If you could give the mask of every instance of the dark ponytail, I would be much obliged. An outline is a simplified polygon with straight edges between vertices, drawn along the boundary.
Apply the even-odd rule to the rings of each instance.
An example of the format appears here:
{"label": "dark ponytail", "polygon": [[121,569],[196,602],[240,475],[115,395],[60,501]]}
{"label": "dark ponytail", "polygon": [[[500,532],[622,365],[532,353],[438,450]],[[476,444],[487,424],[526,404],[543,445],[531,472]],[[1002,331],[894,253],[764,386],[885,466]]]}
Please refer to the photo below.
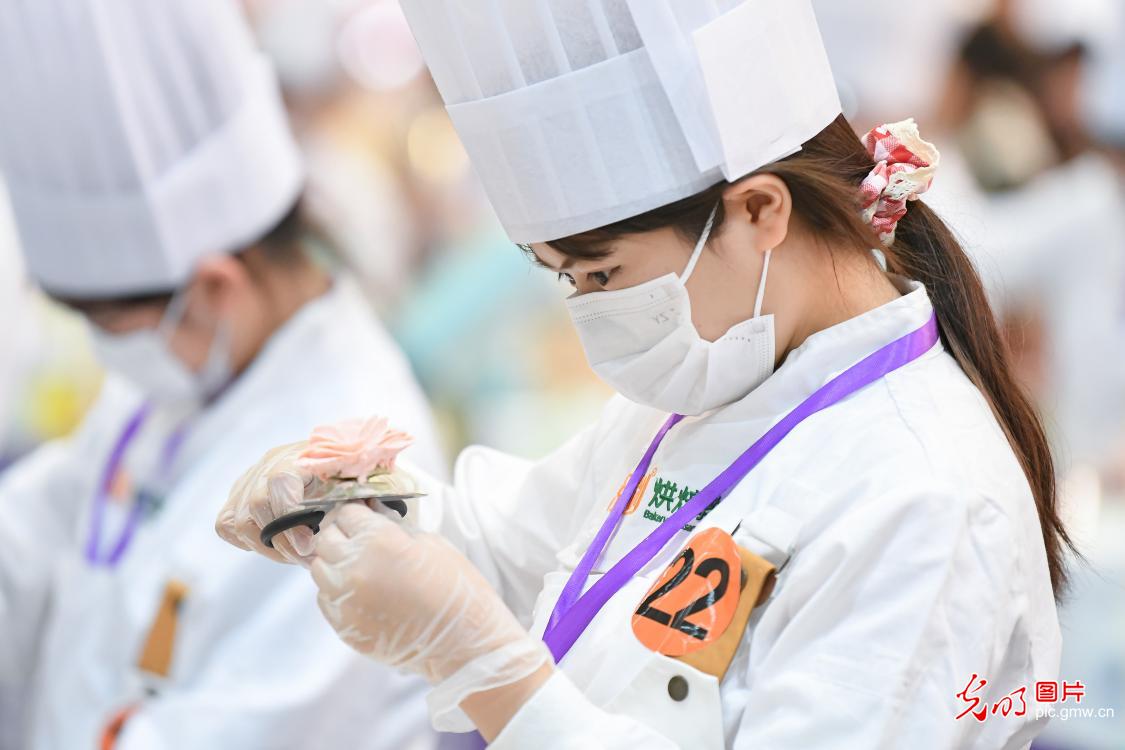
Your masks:
{"label": "dark ponytail", "polygon": [[[1008,354],[979,277],[954,234],[923,201],[914,201],[898,225],[895,243],[884,249],[888,270],[924,284],[933,303],[945,347],[986,398],[1021,465],[1034,496],[1042,530],[1052,586],[1058,598],[1065,587],[1064,548],[1075,549],[1058,515],[1054,466],[1045,432],[1032,404],[1011,374]],[[861,219],[858,188],[875,163],[842,115],[794,154],[757,171],[778,176],[789,186],[795,215],[816,235],[842,247],[865,248],[882,247],[873,229]],[[722,183],[696,195],[621,222],[548,243],[562,253],[579,258],[599,258],[607,254],[606,244],[621,236],[671,227],[691,241],[699,234],[712,209],[719,203],[715,232],[720,231],[723,218],[721,196],[728,184]]]}
{"label": "dark ponytail", "polygon": [[936,310],[945,345],[967,375],[988,400],[1022,467],[1036,502],[1053,587],[1057,598],[1065,588],[1064,548],[1075,549],[1058,513],[1054,464],[1043,426],[1031,401],[1012,375],[1008,352],[984,293],[983,286],[969,259],[948,227],[928,206],[919,201],[912,204],[906,215],[899,223],[894,247],[887,255],[889,269],[925,284]]}

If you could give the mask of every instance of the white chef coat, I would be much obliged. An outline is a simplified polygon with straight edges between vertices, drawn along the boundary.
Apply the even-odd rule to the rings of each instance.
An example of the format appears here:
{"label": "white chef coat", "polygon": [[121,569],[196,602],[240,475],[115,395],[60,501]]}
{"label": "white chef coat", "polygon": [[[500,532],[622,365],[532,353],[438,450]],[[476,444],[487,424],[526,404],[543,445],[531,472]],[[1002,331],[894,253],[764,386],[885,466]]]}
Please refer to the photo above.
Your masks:
{"label": "white chef coat", "polygon": [[[632,634],[630,617],[660,573],[671,563],[690,535],[684,531],[602,609],[547,683],[522,707],[491,746],[495,748],[931,748],[1026,748],[1043,723],[1034,719],[1034,681],[1057,679],[1060,634],[1039,522],[1028,482],[984,399],[940,343],[925,355],[798,425],[694,530],[721,526],[740,544],[778,563],[781,557],[761,540],[766,519],[795,521],[795,549],[771,596],[752,616],[732,665],[721,682],[679,661],[647,651]],[[603,521],[616,494],[667,416],[615,397],[597,423],[536,464],[475,447],[462,453],[443,503],[424,503],[424,524],[440,528],[488,574],[516,615],[540,635],[562,587]],[[654,456],[655,478],[594,569],[590,584],[674,510],[679,492],[701,489],[786,413],[835,375],[885,344],[924,325],[933,310],[922,286],[899,280],[904,297],[809,337],[766,382],[741,401],[673,427]],[[971,704],[956,698],[975,674],[988,684],[977,696],[991,704],[1025,686],[1026,715],[954,718]],[[687,680],[688,697],[673,701],[667,686],[676,675]]]}
{"label": "white chef coat", "polygon": [[[442,465],[427,406],[400,352],[376,320],[352,281],[338,280],[331,291],[304,306],[272,336],[248,370],[218,400],[193,420],[176,456],[163,510],[141,524],[118,568],[91,568],[83,558],[95,488],[111,449],[140,400],[125,383],[109,378],[93,410],[73,438],[46,445],[0,478],[0,748],[79,750],[93,747],[107,721],[118,710],[141,698],[141,711],[128,721],[117,745],[121,750],[171,748],[383,748],[387,750],[433,747],[418,683],[357,655],[341,643],[317,610],[314,586],[303,568],[281,565],[231,547],[215,536],[214,519],[237,476],[272,446],[305,438],[317,423],[382,413],[398,424],[409,424],[418,441],[406,454],[440,474]],[[134,667],[169,579],[184,581],[190,589],[181,610],[170,676],[156,684]],[[131,445],[130,456],[163,441],[155,413]],[[103,545],[116,539],[118,526],[109,526]],[[143,698],[149,686],[157,687],[158,696]]]}

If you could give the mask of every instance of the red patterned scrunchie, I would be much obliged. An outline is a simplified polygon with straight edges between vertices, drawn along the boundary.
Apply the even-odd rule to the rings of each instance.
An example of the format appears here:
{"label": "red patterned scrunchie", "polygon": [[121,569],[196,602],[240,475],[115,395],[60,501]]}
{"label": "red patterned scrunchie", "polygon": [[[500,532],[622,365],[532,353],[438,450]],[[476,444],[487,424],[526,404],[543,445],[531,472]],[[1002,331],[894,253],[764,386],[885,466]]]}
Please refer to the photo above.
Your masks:
{"label": "red patterned scrunchie", "polygon": [[931,186],[941,156],[935,146],[921,138],[915,120],[909,119],[901,122],[883,125],[869,131],[862,139],[863,144],[877,164],[860,186],[862,198],[863,217],[876,231],[884,245],[889,246],[894,242],[897,223],[906,214],[908,201],[915,200]]}

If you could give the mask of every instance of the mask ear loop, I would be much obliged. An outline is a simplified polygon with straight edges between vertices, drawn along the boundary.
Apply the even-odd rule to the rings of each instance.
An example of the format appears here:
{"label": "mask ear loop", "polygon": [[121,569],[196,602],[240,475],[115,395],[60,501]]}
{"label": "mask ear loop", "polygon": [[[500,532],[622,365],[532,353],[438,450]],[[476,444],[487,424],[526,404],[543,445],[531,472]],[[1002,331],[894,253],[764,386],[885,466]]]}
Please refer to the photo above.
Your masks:
{"label": "mask ear loop", "polygon": [[233,336],[232,328],[229,319],[223,317],[218,322],[203,367],[197,375],[198,381],[202,389],[202,394],[205,399],[210,399],[225,388],[231,379],[231,343]]}
{"label": "mask ear loop", "polygon": [[156,328],[165,340],[169,340],[185,316],[188,303],[188,287],[184,286],[176,290],[169,301],[159,323]]}
{"label": "mask ear loop", "polygon": [[766,282],[772,249],[765,252],[763,269],[756,297],[754,312],[754,317],[757,318],[761,316],[761,312],[764,296]]}
{"label": "mask ear loop", "polygon": [[[233,334],[229,320],[221,318],[216,325],[206,357],[201,370],[192,374],[201,387],[203,397],[209,399],[226,386],[230,379],[230,350]],[[167,346],[179,325],[185,317],[189,300],[189,285],[176,290],[168,304],[157,329]]]}
{"label": "mask ear loop", "polygon": [[696,266],[704,248],[710,236],[719,205],[717,202],[711,212],[686,268],[680,276],[681,283],[686,283],[692,274]]}

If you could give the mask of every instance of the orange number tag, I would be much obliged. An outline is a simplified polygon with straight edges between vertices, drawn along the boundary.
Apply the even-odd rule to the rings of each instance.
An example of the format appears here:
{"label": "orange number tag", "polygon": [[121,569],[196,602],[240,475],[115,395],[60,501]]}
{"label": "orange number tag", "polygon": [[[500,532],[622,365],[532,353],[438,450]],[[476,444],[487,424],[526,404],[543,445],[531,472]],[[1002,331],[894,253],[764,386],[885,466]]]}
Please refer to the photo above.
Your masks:
{"label": "orange number tag", "polygon": [[646,595],[632,618],[633,631],[640,642],[649,649],[668,656],[681,656],[703,648],[717,639],[729,625],[737,607],[741,585],[741,566],[738,548],[731,536],[720,528],[710,528],[694,536]]}

